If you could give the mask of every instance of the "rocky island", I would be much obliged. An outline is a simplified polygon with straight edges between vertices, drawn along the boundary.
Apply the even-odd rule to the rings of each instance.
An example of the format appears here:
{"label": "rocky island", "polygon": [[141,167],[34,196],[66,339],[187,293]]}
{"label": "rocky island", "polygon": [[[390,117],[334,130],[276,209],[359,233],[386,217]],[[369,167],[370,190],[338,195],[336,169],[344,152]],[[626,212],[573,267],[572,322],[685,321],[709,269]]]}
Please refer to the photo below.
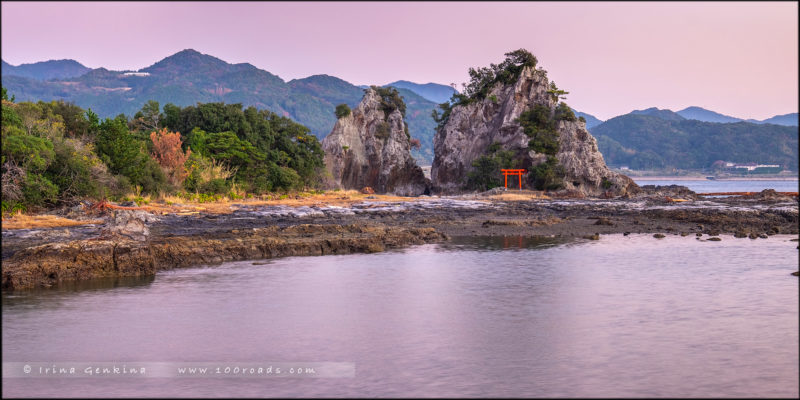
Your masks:
{"label": "rocky island", "polygon": [[529,179],[523,186],[534,186],[538,189],[564,189],[576,195],[613,197],[636,194],[638,186],[628,177],[611,171],[605,164],[594,137],[587,131],[585,121],[578,120],[572,111],[559,97],[567,92],[559,90],[548,78],[545,70],[536,68],[537,60],[532,54],[522,49],[508,54],[504,63],[477,71],[471,70],[473,77],[478,77],[454,105],[445,107],[434,141],[435,154],[431,174],[433,187],[445,193],[459,192],[468,184],[471,170],[479,169],[494,157],[504,152],[501,168],[522,168],[530,171]]}
{"label": "rocky island", "polygon": [[322,142],[322,147],[325,152],[325,164],[332,178],[328,185],[332,188],[359,190],[368,186],[377,193],[388,193],[404,196],[418,196],[429,192],[429,183],[410,153],[410,134],[404,121],[405,105],[396,90],[392,88],[381,88],[373,86],[365,90],[365,95],[357,107],[352,111],[345,105],[340,106],[339,117],[332,131]]}

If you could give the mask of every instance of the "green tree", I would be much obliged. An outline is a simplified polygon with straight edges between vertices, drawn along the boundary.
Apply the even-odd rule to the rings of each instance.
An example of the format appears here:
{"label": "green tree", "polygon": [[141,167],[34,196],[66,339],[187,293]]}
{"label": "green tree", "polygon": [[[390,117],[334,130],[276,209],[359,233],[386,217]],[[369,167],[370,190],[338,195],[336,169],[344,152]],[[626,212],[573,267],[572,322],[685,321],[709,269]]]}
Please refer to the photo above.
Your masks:
{"label": "green tree", "polygon": [[558,100],[560,99],[565,99],[564,95],[568,94],[570,93],[560,89],[559,89],[554,81],[551,81],[550,86],[547,92],[551,97],[554,102],[560,101]]}
{"label": "green tree", "polygon": [[97,142],[97,151],[101,158],[108,166],[110,171],[115,174],[119,174],[127,178],[131,184],[141,186],[143,191],[147,193],[155,193],[166,188],[166,178],[158,164],[148,156],[143,142],[139,141],[129,132],[126,119],[117,117],[113,119],[106,119],[100,124]]}
{"label": "green tree", "polygon": [[549,155],[548,154],[546,162],[530,167],[528,177],[529,180],[537,190],[556,190],[563,187],[563,177],[566,173],[555,156]]}
{"label": "green tree", "polygon": [[536,104],[533,108],[522,113],[519,118],[519,122],[522,127],[525,134],[530,138],[528,147],[536,152],[550,155],[554,155],[559,151],[558,136],[555,121],[552,117],[550,108],[544,105]]}
{"label": "green tree", "polygon": [[150,132],[157,131],[161,126],[160,122],[163,118],[163,117],[160,111],[160,104],[156,101],[150,100],[144,104],[140,111],[135,114],[132,121],[132,125],[134,129],[148,133]]}
{"label": "green tree", "polygon": [[493,142],[487,149],[487,153],[472,162],[473,169],[467,174],[466,188],[472,190],[487,190],[504,185],[504,181],[501,174],[501,169],[513,169],[518,167],[519,161],[514,158],[515,154],[513,151],[507,151],[501,150],[501,145],[497,142]]}
{"label": "green tree", "polygon": [[15,97],[13,94],[9,100],[7,89],[3,87],[2,90],[2,100],[8,101],[13,103],[15,101]]}

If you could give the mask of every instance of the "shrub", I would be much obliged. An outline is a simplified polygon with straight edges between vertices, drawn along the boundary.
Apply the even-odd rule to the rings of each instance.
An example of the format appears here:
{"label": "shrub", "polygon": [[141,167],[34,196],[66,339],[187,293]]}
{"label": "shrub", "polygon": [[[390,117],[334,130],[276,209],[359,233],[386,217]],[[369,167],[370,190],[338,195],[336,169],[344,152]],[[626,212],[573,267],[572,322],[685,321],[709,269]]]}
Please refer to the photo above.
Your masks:
{"label": "shrub", "polygon": [[188,172],[185,166],[186,162],[191,154],[191,149],[188,149],[184,152],[181,147],[181,138],[179,133],[175,132],[168,132],[166,128],[151,132],[150,137],[152,144],[152,156],[164,170],[165,174],[171,183],[176,186],[181,186],[186,178]]}
{"label": "shrub", "polygon": [[468,72],[470,76],[470,83],[465,85],[463,92],[464,97],[458,98],[458,104],[464,104],[464,100],[484,99],[493,85],[497,83],[508,84],[512,83],[518,79],[521,72],[525,67],[535,68],[537,61],[536,57],[525,49],[519,49],[505,54],[505,60],[499,64],[490,64],[490,67],[485,67],[476,69],[470,68]]}
{"label": "shrub", "polygon": [[[450,116],[452,110],[452,106],[450,102],[445,102],[438,105],[438,106],[442,111],[441,115],[436,109],[432,109],[431,115],[432,119],[437,123],[437,130],[442,128],[446,123]],[[452,95],[455,96],[456,94]]]}
{"label": "shrub", "polygon": [[208,181],[201,184],[197,191],[200,193],[213,194],[224,194],[230,191],[230,184],[224,179],[217,178]]}
{"label": "shrub", "polygon": [[390,136],[390,127],[389,123],[385,121],[380,121],[376,127],[374,137],[385,140],[389,138]]}
{"label": "shrub", "polygon": [[551,117],[549,107],[540,104],[537,104],[530,110],[524,112],[520,115],[519,122],[527,136],[531,138],[527,147],[535,152],[550,155],[556,155],[559,149],[558,140],[558,132],[556,129],[555,122]]}
{"label": "shrub", "polygon": [[579,116],[578,119],[581,122],[586,123],[586,119],[582,116]]}
{"label": "shrub", "polygon": [[549,155],[548,154],[546,162],[529,168],[529,173],[528,178],[537,190],[556,190],[563,187],[563,177],[565,173],[563,168],[558,162],[555,156]]}
{"label": "shrub", "polygon": [[495,142],[487,148],[487,154],[483,155],[472,162],[472,171],[468,172],[467,177],[466,188],[470,190],[486,190],[498,187],[504,184],[500,169],[509,169],[517,167],[518,161],[514,160],[514,151],[502,151],[499,143]]}
{"label": "shrub", "polygon": [[560,89],[559,89],[554,81],[550,81],[550,86],[547,92],[551,97],[554,102],[556,102],[560,99],[564,99],[564,95],[568,94],[570,93]]}
{"label": "shrub", "polygon": [[406,106],[397,89],[390,87],[385,88],[372,85],[371,89],[375,91],[381,98],[381,108],[385,114],[385,119],[387,119],[390,114],[396,110],[400,111],[403,118],[405,118]]}
{"label": "shrub", "polygon": [[40,206],[51,205],[56,203],[58,195],[58,187],[46,178],[39,174],[33,173],[28,173],[25,178],[25,181],[22,188],[24,203],[28,205]]}
{"label": "shrub", "polygon": [[184,187],[188,190],[201,192],[207,183],[216,180],[226,181],[234,176],[236,172],[236,168],[230,168],[227,165],[212,158],[205,157],[196,153],[192,153],[187,162],[188,175],[184,183]]}
{"label": "shrub", "polygon": [[570,107],[564,102],[560,102],[556,108],[554,118],[557,120],[576,121],[577,119],[574,113]]}
{"label": "shrub", "polygon": [[351,110],[349,106],[347,104],[343,103],[338,105],[337,105],[335,110],[335,114],[337,118],[342,118],[347,116],[351,114]]}
{"label": "shrub", "polygon": [[26,173],[24,169],[10,162],[7,162],[2,165],[2,197],[4,204],[8,202],[11,207],[23,199],[22,187],[25,181]]}

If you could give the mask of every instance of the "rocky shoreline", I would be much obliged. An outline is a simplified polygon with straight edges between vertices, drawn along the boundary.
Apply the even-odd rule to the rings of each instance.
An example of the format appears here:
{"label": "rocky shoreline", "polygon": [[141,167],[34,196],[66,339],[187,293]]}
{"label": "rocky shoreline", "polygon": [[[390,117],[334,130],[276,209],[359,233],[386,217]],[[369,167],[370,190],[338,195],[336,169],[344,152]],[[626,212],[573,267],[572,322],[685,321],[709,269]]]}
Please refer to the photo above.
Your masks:
{"label": "rocky shoreline", "polygon": [[98,278],[154,275],[157,271],[196,265],[214,264],[230,261],[263,259],[276,257],[380,252],[386,249],[445,240],[446,236],[430,228],[404,228],[362,224],[338,225],[297,224],[282,228],[271,226],[259,228],[235,229],[191,236],[159,236],[142,241],[120,238],[75,240],[65,243],[49,243],[20,250],[3,263],[2,289],[15,290],[50,286],[66,281],[85,280]]}
{"label": "rocky shoreline", "polygon": [[339,254],[382,251],[389,248],[444,241],[450,236],[532,236],[601,238],[608,234],[640,233],[708,237],[729,234],[739,238],[763,239],[775,234],[798,234],[798,199],[766,191],[750,196],[705,199],[681,187],[645,187],[644,195],[626,199],[567,199],[497,200],[498,190],[484,193],[449,197],[423,196],[412,201],[396,202],[366,201],[346,207],[326,205],[293,207],[236,205],[229,214],[154,215],[140,211],[114,211],[103,224],[64,228],[3,230],[2,290],[15,290],[50,286],[65,282],[105,277],[146,276],[166,269],[239,260],[251,260],[287,256]]}

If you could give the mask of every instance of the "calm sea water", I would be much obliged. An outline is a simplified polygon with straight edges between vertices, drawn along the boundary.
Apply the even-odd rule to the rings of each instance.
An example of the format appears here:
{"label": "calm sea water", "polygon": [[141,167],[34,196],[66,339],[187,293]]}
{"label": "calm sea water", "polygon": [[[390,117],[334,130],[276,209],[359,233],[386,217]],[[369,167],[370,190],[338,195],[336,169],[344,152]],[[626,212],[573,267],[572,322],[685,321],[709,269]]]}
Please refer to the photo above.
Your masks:
{"label": "calm sea water", "polygon": [[240,363],[337,362],[355,366],[355,375],[347,378],[47,378],[11,378],[4,372],[2,396],[117,397],[243,397],[298,396],[415,397],[424,396],[612,397],[798,397],[798,278],[789,274],[798,268],[798,246],[788,234],[755,240],[722,236],[722,242],[701,242],[692,237],[669,236],[659,240],[647,235],[608,235],[597,241],[559,241],[512,237],[457,239],[445,244],[420,246],[376,254],[289,258],[184,269],[159,273],[155,278],[108,282],[99,281],[77,287],[3,295],[2,362],[117,362],[216,362],[223,366]]}
{"label": "calm sea water", "polygon": [[797,179],[778,180],[681,180],[677,179],[673,180],[652,180],[637,178],[633,178],[638,185],[672,185],[672,184],[685,186],[698,193],[740,192],[759,192],[765,189],[773,189],[779,192],[798,192],[798,186],[799,184]]}

